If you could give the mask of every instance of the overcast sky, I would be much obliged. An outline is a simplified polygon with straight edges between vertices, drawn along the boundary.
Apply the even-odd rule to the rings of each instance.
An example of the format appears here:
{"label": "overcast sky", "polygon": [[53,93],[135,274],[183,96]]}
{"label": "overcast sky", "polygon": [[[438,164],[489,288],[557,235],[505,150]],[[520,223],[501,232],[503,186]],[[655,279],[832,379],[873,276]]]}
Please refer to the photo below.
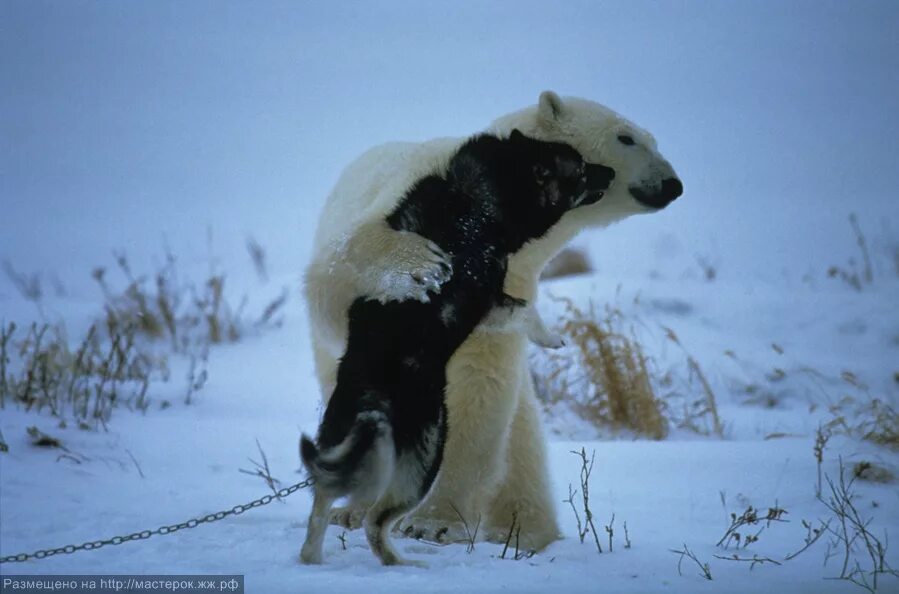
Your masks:
{"label": "overcast sky", "polygon": [[856,211],[875,244],[899,235],[899,2],[694,2],[284,2],[160,1],[107,2],[6,0],[0,1],[0,256],[23,269],[55,271],[71,283],[117,248],[136,254],[160,253],[164,240],[179,254],[205,254],[206,228],[212,229],[220,255],[241,254],[248,233],[267,246],[276,268],[300,271],[307,258],[315,216],[342,167],[367,147],[383,141],[473,134],[498,116],[535,102],[541,89],[604,102],[652,132],[684,181],[685,195],[663,213],[626,222],[581,240],[603,253],[600,269],[684,269],[681,260],[702,254],[733,275],[786,269],[798,274],[847,260],[853,249],[847,214]]}

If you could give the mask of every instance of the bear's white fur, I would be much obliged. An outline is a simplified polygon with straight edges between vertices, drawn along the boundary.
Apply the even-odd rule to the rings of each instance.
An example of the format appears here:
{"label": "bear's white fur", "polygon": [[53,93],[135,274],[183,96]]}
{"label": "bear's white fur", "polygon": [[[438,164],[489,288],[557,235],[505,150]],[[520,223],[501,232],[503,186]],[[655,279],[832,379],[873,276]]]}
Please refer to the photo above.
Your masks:
{"label": "bear's white fur", "polygon": [[[427,499],[405,521],[408,531],[427,538],[458,540],[466,538],[460,514],[471,527],[479,521],[488,539],[505,540],[515,512],[521,527],[521,547],[540,550],[560,536],[546,465],[545,445],[521,327],[481,326],[459,349],[448,365],[446,390],[449,430],[441,471]],[[426,291],[440,281],[442,251],[419,235],[391,230],[383,220],[415,181],[431,173],[445,171],[449,159],[465,138],[449,138],[420,143],[389,143],[371,149],[346,168],[323,208],[314,240],[313,259],[306,272],[305,287],[316,367],[324,402],[333,392],[337,366],[346,344],[346,314],[351,301],[361,295],[390,299],[426,299]],[[659,193],[663,180],[677,177],[669,163],[658,153],[655,138],[610,109],[585,99],[561,98],[551,91],[541,93],[538,104],[496,120],[487,131],[507,137],[515,127],[532,138],[569,143],[589,161],[613,167],[617,175],[610,188],[598,203],[568,212],[547,235],[528,244],[510,258],[505,292],[533,303],[537,296],[537,279],[545,264],[583,228],[604,226],[633,214],[655,211],[635,201],[632,192]],[[358,520],[360,510],[342,510],[335,517]],[[635,141],[627,146],[618,137],[628,135]]]}

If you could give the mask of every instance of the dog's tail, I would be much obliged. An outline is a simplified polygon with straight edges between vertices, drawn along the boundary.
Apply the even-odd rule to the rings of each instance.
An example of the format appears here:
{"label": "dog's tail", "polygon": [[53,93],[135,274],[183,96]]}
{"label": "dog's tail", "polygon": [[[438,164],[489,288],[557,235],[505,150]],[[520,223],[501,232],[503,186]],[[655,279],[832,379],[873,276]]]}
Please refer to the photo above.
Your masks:
{"label": "dog's tail", "polygon": [[394,458],[394,451],[391,426],[385,413],[378,411],[364,411],[358,415],[344,440],[332,447],[320,448],[304,434],[300,443],[300,454],[304,465],[318,488],[324,488],[335,496],[347,495],[377,497],[384,489],[392,473]]}

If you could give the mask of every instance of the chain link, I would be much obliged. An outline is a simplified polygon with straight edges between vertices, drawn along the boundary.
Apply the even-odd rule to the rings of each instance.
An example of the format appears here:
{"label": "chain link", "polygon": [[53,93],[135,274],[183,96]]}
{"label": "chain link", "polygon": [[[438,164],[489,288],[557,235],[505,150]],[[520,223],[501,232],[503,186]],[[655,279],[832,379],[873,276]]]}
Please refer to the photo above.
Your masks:
{"label": "chain link", "polygon": [[240,514],[250,509],[266,505],[277,499],[281,499],[313,484],[312,478],[299,483],[280,489],[274,494],[269,494],[245,504],[235,506],[230,509],[212,513],[176,524],[162,526],[154,530],[145,530],[122,536],[117,536],[104,540],[90,541],[77,545],[68,545],[63,547],[40,550],[30,553],[23,553],[0,557],[0,564],[26,561],[30,559],[41,559],[59,554],[69,554],[84,550],[95,550],[107,545],[117,545],[137,540],[144,540],[156,535],[162,535],[171,534],[183,529],[193,528],[201,524],[215,522],[230,516]]}

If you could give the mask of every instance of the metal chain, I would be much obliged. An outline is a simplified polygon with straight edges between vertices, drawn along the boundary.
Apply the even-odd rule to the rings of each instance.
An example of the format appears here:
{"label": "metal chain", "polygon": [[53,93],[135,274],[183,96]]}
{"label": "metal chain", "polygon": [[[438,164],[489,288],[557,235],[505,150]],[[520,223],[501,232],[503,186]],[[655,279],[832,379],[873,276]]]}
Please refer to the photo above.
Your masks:
{"label": "metal chain", "polygon": [[204,516],[188,520],[177,524],[162,526],[154,530],[145,530],[124,536],[117,536],[104,540],[90,541],[77,545],[68,545],[63,547],[41,550],[31,553],[22,553],[15,555],[0,557],[0,563],[22,562],[32,559],[41,559],[59,554],[69,554],[84,550],[95,550],[107,545],[118,545],[128,542],[150,538],[151,536],[171,534],[180,530],[195,527],[201,524],[218,521],[233,515],[238,515],[250,509],[266,505],[275,499],[280,499],[288,496],[301,489],[310,486],[313,482],[312,478],[281,489],[276,492],[242,505],[237,505],[230,509],[208,514]]}

